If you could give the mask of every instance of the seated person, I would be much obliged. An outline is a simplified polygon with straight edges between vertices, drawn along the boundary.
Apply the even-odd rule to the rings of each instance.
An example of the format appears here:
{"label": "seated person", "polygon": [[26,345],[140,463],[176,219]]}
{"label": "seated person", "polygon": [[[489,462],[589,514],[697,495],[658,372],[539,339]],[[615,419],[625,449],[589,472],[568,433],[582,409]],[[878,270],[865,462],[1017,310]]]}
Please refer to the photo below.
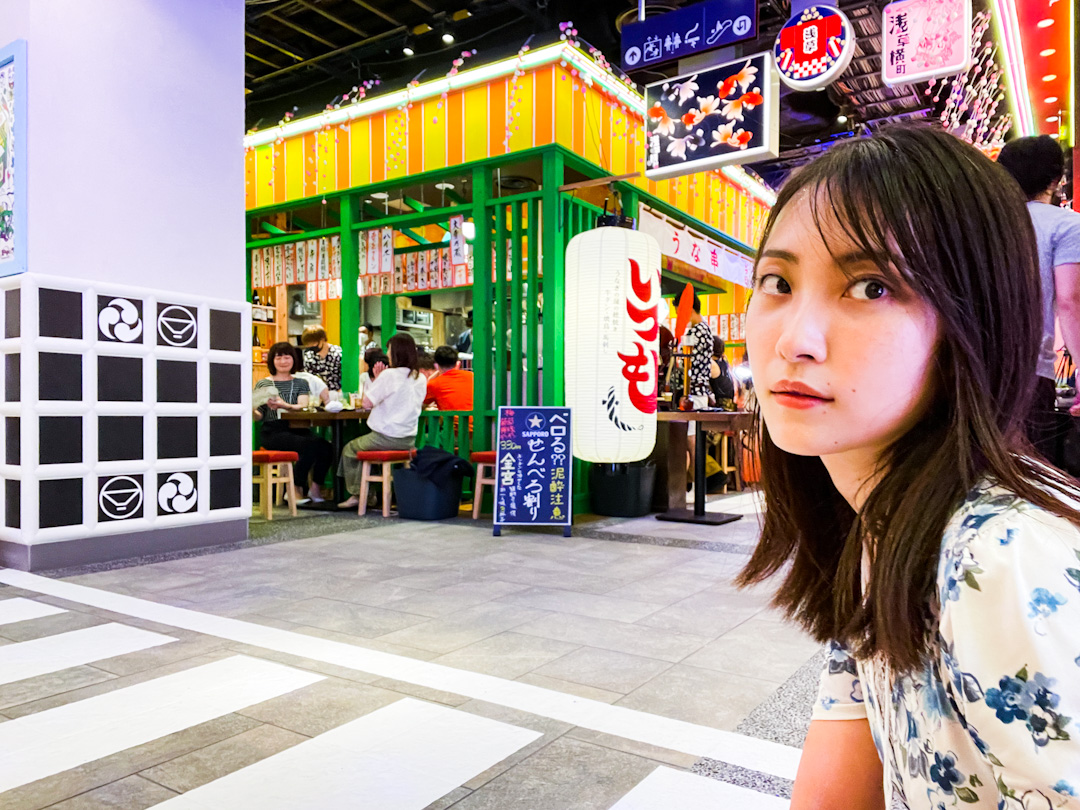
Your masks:
{"label": "seated person", "polygon": [[434,403],[439,410],[462,411],[471,411],[473,407],[473,372],[461,370],[457,350],[445,344],[436,349],[434,356],[435,374],[428,379],[426,396],[424,404]]}
{"label": "seated person", "polygon": [[362,406],[372,412],[366,421],[371,432],[349,442],[344,449],[338,473],[344,478],[351,497],[338,505],[343,509],[357,507],[363,463],[356,457],[359,452],[375,450],[414,450],[426,385],[424,377],[419,373],[417,349],[414,339],[408,333],[397,333],[388,341],[389,369],[381,361],[372,367],[373,380],[365,389]]}
{"label": "seated person", "polygon": [[314,474],[310,489],[311,500],[323,501],[321,486],[332,463],[333,453],[330,443],[316,436],[308,428],[293,428],[278,415],[280,411],[303,410],[312,394],[308,382],[294,375],[294,370],[302,367],[299,348],[285,342],[278,342],[271,347],[267,356],[267,367],[271,375],[256,382],[254,401],[261,404],[253,409],[253,418],[261,423],[260,442],[263,449],[296,452],[300,457],[294,468],[295,494],[299,501],[306,489],[309,471]]}
{"label": "seated person", "polygon": [[430,354],[422,349],[418,354],[419,371],[426,380],[430,379],[436,372],[435,362]]}
{"label": "seated person", "polygon": [[713,356],[710,362],[710,385],[714,407],[720,408],[731,411],[735,410],[735,386],[730,367],[725,357],[725,343],[719,336],[713,336]]}
{"label": "seated person", "polygon": [[358,387],[358,394],[360,402],[362,403],[364,393],[368,385],[370,385],[375,376],[373,369],[377,366],[389,367],[389,358],[379,347],[375,346],[366,350],[360,363],[360,372]]}
{"label": "seated person", "polygon": [[306,380],[309,386],[311,397],[325,405],[330,399],[329,392],[330,390],[321,378],[305,370],[299,370],[294,373],[294,378]]}
{"label": "seated person", "polygon": [[304,348],[304,365],[307,371],[318,376],[323,380],[330,390],[340,391],[342,386],[342,351],[341,347],[328,342],[325,330],[321,325],[305,327],[301,337],[301,343]]}

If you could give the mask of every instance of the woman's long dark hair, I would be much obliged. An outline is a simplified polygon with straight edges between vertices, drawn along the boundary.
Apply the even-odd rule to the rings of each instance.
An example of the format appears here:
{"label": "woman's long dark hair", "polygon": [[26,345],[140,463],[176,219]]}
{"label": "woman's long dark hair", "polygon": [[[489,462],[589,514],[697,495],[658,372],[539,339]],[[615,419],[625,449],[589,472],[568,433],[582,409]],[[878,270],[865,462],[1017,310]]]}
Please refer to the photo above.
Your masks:
{"label": "woman's long dark hair", "polygon": [[395,368],[407,368],[411,371],[411,375],[414,379],[419,376],[419,358],[416,343],[412,336],[407,333],[397,333],[388,340],[388,349],[391,359],[391,366]]}
{"label": "woman's long dark hair", "polygon": [[[1080,525],[1080,514],[1054,495],[1072,489],[1073,480],[1036,460],[1024,430],[1033,391],[1042,325],[1036,239],[1021,190],[1006,172],[974,148],[940,129],[904,126],[840,145],[794,175],[780,192],[760,242],[764,248],[779,214],[791,203],[809,205],[822,237],[834,221],[861,250],[873,255],[886,278],[900,278],[936,310],[942,333],[936,359],[935,399],[926,417],[882,455],[879,481],[856,514],[834,486],[820,458],[789,454],[775,445],[760,417],[756,433],[766,507],[760,542],[736,581],[743,586],[763,580],[789,565],[773,603],[822,642],[833,639],[848,643],[859,658],[880,654],[901,672],[917,667],[931,651],[937,610],[936,575],[944,528],[968,492],[987,478],[1027,501]],[[861,564],[864,545],[872,552],[869,585],[863,594]]]}

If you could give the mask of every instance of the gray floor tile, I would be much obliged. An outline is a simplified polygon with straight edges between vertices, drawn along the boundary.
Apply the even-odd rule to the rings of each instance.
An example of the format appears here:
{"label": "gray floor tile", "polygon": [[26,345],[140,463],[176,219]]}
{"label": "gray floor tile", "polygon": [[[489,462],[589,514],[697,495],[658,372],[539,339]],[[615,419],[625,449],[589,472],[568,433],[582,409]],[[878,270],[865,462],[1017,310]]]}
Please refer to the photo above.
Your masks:
{"label": "gray floor tile", "polygon": [[301,624],[345,633],[366,638],[374,638],[427,621],[426,617],[388,609],[317,597],[285,605],[266,611],[257,611],[263,614]]}
{"label": "gray floor tile", "polygon": [[482,787],[455,805],[455,810],[506,810],[510,808],[542,808],[546,810],[607,810],[657,767],[657,762],[575,740],[563,738],[553,742],[535,754]]}
{"label": "gray floor tile", "polygon": [[337,679],[327,679],[287,694],[244,709],[240,713],[244,716],[307,736],[315,736],[398,700],[401,696],[387,690]]}
{"label": "gray floor tile", "polygon": [[635,624],[564,614],[551,614],[518,627],[517,632],[532,635],[536,635],[577,644],[644,656],[676,663],[699,649],[709,640],[705,637]]}
{"label": "gray floor tile", "polygon": [[490,578],[538,587],[557,588],[581,593],[604,594],[627,583],[625,581],[604,576],[578,573],[569,573],[525,567],[506,569]]}
{"label": "gray floor tile", "polygon": [[466,608],[523,591],[528,590],[528,586],[515,583],[508,583],[497,580],[482,580],[451,585],[431,591],[419,591],[411,589],[400,597],[396,597],[384,604],[388,608],[435,618],[442,617]]}
{"label": "gray floor tile", "polygon": [[532,672],[517,678],[518,681],[551,690],[604,703],[613,704],[624,697],[623,693],[609,691],[585,685],[562,680],[545,676]]}
{"label": "gray floor tile", "polygon": [[32,640],[75,630],[82,629],[107,623],[105,618],[82,612],[70,612],[2,625],[0,625],[0,635],[9,640],[18,642]]}
{"label": "gray floor tile", "polygon": [[688,769],[700,759],[696,756],[604,733],[578,727],[566,733],[567,738],[574,739],[641,757],[681,769]]}
{"label": "gray floor tile", "polygon": [[689,665],[739,675],[747,675],[752,664],[754,676],[778,685],[788,679],[822,648],[800,628],[790,624],[754,617],[710,643],[682,663]]}
{"label": "gray floor tile", "polygon": [[665,606],[673,604],[717,584],[716,578],[692,574],[667,572],[635,581],[609,592],[606,596],[657,604]]}
{"label": "gray floor tile", "polygon": [[179,793],[186,792],[287,749],[311,738],[271,725],[261,725],[227,739],[141,772],[142,776]]}
{"label": "gray floor tile", "polygon": [[59,803],[52,806],[52,810],[143,810],[171,798],[176,797],[176,793],[139,776],[130,776],[112,783]]}
{"label": "gray floor tile", "polygon": [[380,640],[441,653],[448,653],[546,615],[543,611],[510,605],[486,603],[457,612],[446,618],[433,620],[382,636]]}
{"label": "gray floor tile", "polygon": [[91,666],[77,666],[0,686],[0,709],[5,709],[43,699],[113,679],[115,676]]}
{"label": "gray floor tile", "polygon": [[725,730],[734,730],[741,720],[776,689],[776,685],[753,677],[734,675],[680,664],[670,668],[619,701],[617,705]]}
{"label": "gray floor tile", "polygon": [[712,639],[722,635],[746,621],[764,609],[763,601],[734,590],[715,587],[698,593],[640,620],[638,624],[662,630],[691,633]]}
{"label": "gray floor tile", "polygon": [[[213,637],[204,636],[191,640],[181,640],[145,650],[94,662],[93,665],[96,669],[117,675],[129,675],[147,669],[151,669],[209,653],[225,646],[227,641]],[[174,631],[171,636],[177,637]]]}
{"label": "gray floor tile", "polygon": [[510,679],[514,679],[578,649],[578,645],[561,641],[507,631],[487,638],[434,659],[436,663]]}
{"label": "gray floor tile", "polygon": [[542,588],[533,588],[500,598],[499,602],[520,605],[558,612],[631,623],[645,618],[663,607],[659,605],[602,595],[584,594],[565,590]]}
{"label": "gray floor tile", "polygon": [[626,694],[641,686],[672,666],[671,662],[592,647],[583,647],[537,669],[537,674],[591,686],[609,691]]}
{"label": "gray floor tile", "polygon": [[458,788],[423,809],[425,810],[446,810],[451,807],[471,793],[468,789],[462,788]]}

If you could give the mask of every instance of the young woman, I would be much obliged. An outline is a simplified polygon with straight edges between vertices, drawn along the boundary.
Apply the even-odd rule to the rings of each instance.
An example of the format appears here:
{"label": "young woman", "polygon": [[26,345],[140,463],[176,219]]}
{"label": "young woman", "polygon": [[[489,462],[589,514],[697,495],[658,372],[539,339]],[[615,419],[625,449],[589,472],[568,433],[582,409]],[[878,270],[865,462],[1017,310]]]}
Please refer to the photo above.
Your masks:
{"label": "young woman", "polygon": [[426,392],[426,379],[420,372],[417,348],[413,338],[408,333],[398,333],[388,341],[389,369],[377,361],[372,368],[373,380],[366,386],[363,396],[363,408],[372,410],[367,422],[371,432],[349,442],[344,449],[340,465],[340,473],[344,478],[351,497],[338,505],[343,509],[357,507],[362,465],[357,458],[357,452],[373,450],[407,450],[415,447],[419,418]]}
{"label": "young woman", "polygon": [[973,148],[946,133],[926,128],[899,128],[837,147],[792,177],[780,194],[764,233],[748,315],[747,343],[762,420],[759,440],[766,509],[761,540],[739,580],[744,585],[783,572],[774,603],[830,648],[791,803],[792,810],[816,808],[937,810],[960,807],[994,810],[1080,809],[1080,520],[1073,481],[1035,458],[1023,435],[1042,331],[1036,242],[1020,190],[1006,173]]}
{"label": "young woman", "polygon": [[[299,349],[286,342],[279,342],[270,347],[267,357],[267,367],[271,376],[258,381],[255,387],[256,401],[264,400],[262,405],[253,409],[254,420],[261,421],[260,444],[265,449],[297,452],[300,460],[294,467],[294,477],[298,499],[303,497],[309,472],[313,474],[310,496],[313,501],[322,501],[321,485],[333,461],[333,452],[330,443],[314,435],[309,429],[292,428],[278,416],[280,411],[301,410],[312,395],[309,383],[293,374],[302,370],[301,354]],[[269,394],[269,399],[263,400],[265,394]]]}

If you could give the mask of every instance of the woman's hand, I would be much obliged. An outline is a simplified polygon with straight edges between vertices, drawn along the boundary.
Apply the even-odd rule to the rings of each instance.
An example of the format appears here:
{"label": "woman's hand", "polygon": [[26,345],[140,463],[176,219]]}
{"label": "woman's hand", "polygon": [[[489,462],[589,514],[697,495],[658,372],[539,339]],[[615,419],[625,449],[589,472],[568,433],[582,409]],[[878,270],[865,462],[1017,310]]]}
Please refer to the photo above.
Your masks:
{"label": "woman's hand", "polygon": [[377,378],[379,374],[387,368],[386,364],[380,361],[375,364],[372,368],[371,373],[372,379]]}

